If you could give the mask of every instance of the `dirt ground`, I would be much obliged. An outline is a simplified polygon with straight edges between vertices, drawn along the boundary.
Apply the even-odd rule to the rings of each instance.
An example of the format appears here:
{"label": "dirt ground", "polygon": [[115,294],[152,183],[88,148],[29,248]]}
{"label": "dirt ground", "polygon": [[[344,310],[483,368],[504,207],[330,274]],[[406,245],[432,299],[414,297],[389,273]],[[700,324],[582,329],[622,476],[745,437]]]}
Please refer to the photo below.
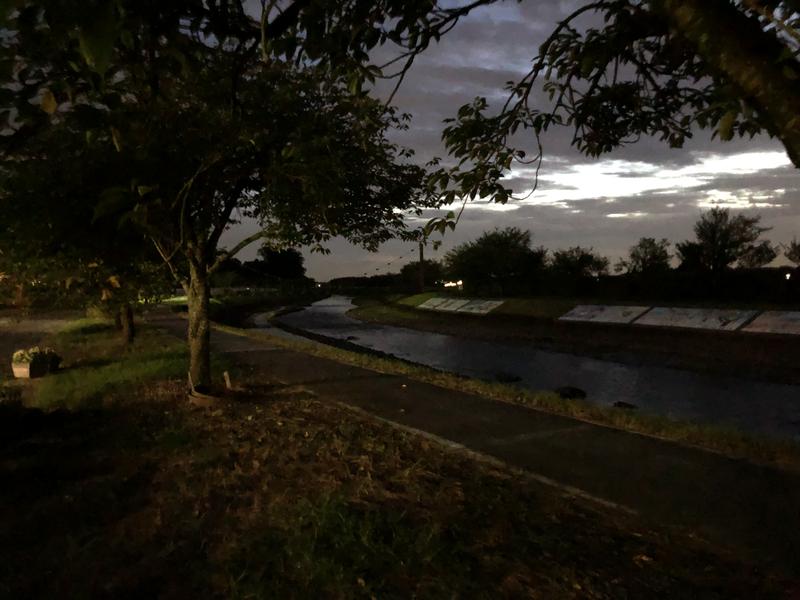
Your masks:
{"label": "dirt ground", "polygon": [[593,508],[447,451],[426,441],[280,388],[257,402],[225,404],[213,410],[191,409],[174,384],[167,384],[100,411],[39,413],[2,411],[0,455],[0,595],[11,598],[91,597],[96,598],[406,598],[475,597],[538,598],[780,598],[795,584],[775,578],[691,538],[646,526],[635,518]]}

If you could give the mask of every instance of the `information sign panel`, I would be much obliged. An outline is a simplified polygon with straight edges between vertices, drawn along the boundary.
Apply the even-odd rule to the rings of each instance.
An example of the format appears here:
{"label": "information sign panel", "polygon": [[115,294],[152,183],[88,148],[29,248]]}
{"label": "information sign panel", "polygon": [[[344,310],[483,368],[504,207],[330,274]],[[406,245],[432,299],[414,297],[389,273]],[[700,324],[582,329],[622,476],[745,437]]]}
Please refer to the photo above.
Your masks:
{"label": "information sign panel", "polygon": [[433,297],[420,304],[417,308],[429,310],[436,310],[437,307],[448,300],[448,298],[438,297]]}
{"label": "information sign panel", "polygon": [[595,305],[578,305],[560,318],[559,320],[601,323],[614,323],[625,324],[630,323],[647,311],[649,307],[643,306],[617,306]]}
{"label": "information sign panel", "polygon": [[675,307],[654,307],[635,322],[639,325],[704,329],[723,331],[735,331],[755,316],[758,311],[750,310],[727,309],[682,308]]}
{"label": "information sign panel", "polygon": [[765,311],[748,325],[743,328],[743,331],[762,333],[772,333],[794,335],[800,335],[800,311]]}
{"label": "information sign panel", "polygon": [[457,310],[457,312],[481,315],[485,315],[499,307],[504,303],[503,301],[493,300],[473,300]]}
{"label": "information sign panel", "polygon": [[468,299],[448,299],[443,303],[439,305],[434,309],[438,311],[451,312],[456,312],[471,301]]}

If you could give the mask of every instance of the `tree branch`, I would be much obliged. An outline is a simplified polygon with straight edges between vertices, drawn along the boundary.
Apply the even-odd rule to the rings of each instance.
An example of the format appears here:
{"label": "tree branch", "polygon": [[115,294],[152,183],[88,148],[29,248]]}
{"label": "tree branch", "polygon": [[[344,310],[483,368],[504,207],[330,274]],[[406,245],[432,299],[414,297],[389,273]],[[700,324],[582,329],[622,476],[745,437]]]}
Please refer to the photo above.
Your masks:
{"label": "tree branch", "polygon": [[169,269],[174,278],[188,294],[188,281],[179,275],[176,269],[172,263],[172,260],[180,248],[176,248],[169,256],[154,236],[149,236],[159,254]]}
{"label": "tree branch", "polygon": [[772,33],[765,31],[757,19],[747,16],[727,0],[652,0],[653,10],[665,17],[672,28],[693,47],[694,51],[712,68],[736,87],[743,98],[751,102],[764,117],[763,121],[770,133],[780,139],[794,165],[800,168],[800,119],[797,109],[800,104],[800,63],[784,56],[785,46]]}
{"label": "tree branch", "polygon": [[259,26],[261,37],[261,46],[265,59],[267,54],[266,49],[267,40],[280,36],[297,23],[300,13],[311,4],[311,0],[295,0],[289,7],[278,15],[272,22],[268,22],[269,15],[267,10],[264,10]]}
{"label": "tree branch", "polygon": [[218,221],[206,241],[205,247],[208,252],[214,253],[220,238],[230,220],[231,214],[236,207],[241,193],[245,184],[240,184],[229,197],[219,217]]}
{"label": "tree branch", "polygon": [[258,240],[269,236],[268,232],[262,230],[251,235],[244,239],[231,249],[221,254],[213,264],[209,268],[207,272],[210,274],[219,269],[224,262],[233,257],[246,247]]}

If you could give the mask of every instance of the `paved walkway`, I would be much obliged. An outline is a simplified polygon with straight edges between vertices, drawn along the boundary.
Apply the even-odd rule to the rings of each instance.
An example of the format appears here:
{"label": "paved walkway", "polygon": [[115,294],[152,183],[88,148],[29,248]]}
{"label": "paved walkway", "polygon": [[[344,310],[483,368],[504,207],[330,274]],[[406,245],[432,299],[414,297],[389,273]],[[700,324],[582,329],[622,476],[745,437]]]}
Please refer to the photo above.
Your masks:
{"label": "paved walkway", "polygon": [[[211,342],[215,351],[234,355],[236,362],[289,385],[302,385],[323,400],[340,401],[406,427],[427,432],[566,486],[636,511],[649,523],[684,528],[717,545],[729,546],[742,556],[791,574],[800,573],[800,475],[749,463],[631,433],[619,431],[439,387],[398,376],[387,375],[288,350],[240,336],[214,331]],[[157,321],[180,336],[185,332],[186,322],[173,317]]]}

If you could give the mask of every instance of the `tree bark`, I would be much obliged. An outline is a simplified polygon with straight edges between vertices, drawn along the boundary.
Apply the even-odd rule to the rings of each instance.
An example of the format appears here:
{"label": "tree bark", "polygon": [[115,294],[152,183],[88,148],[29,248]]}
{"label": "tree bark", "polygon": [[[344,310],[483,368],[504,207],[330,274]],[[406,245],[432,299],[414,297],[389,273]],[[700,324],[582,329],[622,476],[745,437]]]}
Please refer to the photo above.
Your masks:
{"label": "tree bark", "polygon": [[135,338],[135,328],[133,308],[130,304],[123,304],[118,311],[121,328],[122,337],[126,344],[132,344]]}
{"label": "tree bark", "polygon": [[17,284],[15,289],[14,304],[15,307],[20,308],[24,306],[26,298],[25,289],[24,284]]}
{"label": "tree bark", "polygon": [[757,20],[748,17],[728,0],[652,0],[651,5],[656,12],[666,18],[671,28],[690,44],[704,61],[728,81],[738,88],[742,96],[757,108],[771,134],[780,139],[794,165],[800,168],[800,65],[794,60],[786,60],[784,55],[785,47],[771,34],[763,30]]}
{"label": "tree bark", "polygon": [[189,264],[190,275],[188,289],[188,339],[190,358],[190,374],[193,386],[201,390],[210,388],[211,383],[210,354],[210,326],[209,315],[210,289],[206,264],[198,264],[190,259]]}

